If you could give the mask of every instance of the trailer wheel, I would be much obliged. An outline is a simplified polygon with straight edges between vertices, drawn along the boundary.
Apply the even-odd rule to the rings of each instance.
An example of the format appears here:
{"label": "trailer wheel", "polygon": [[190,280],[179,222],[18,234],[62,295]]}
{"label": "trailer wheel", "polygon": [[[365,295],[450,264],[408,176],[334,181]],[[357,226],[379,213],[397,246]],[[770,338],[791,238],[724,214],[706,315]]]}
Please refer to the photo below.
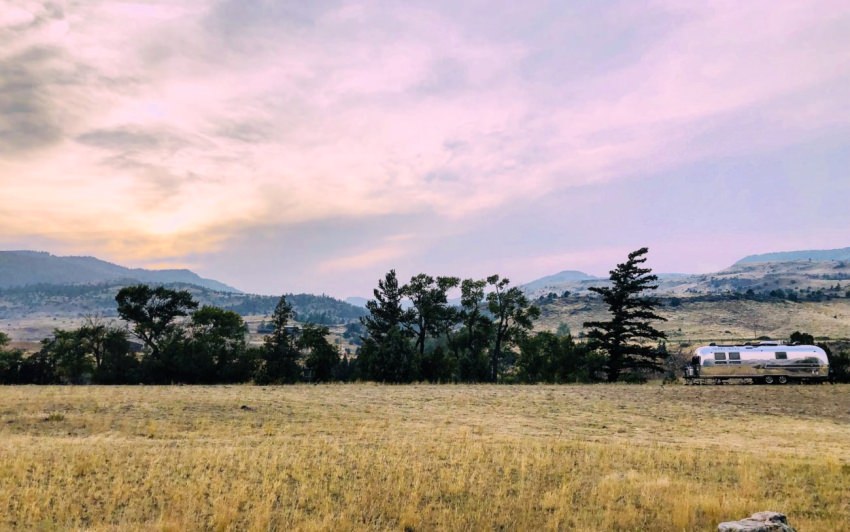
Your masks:
{"label": "trailer wheel", "polygon": [[772,384],[774,383],[774,379],[773,376],[765,376],[763,380],[764,383],[767,384]]}
{"label": "trailer wheel", "polygon": [[777,378],[779,384],[786,384],[788,381],[787,377],[783,375],[782,375]]}

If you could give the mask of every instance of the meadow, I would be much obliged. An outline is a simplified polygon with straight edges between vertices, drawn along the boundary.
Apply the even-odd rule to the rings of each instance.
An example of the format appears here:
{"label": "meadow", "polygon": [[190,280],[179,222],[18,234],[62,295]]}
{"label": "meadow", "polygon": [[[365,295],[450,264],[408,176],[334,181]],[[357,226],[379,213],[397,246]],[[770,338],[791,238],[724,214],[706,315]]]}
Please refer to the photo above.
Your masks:
{"label": "meadow", "polygon": [[589,385],[542,386],[442,385],[389,386],[359,384],[341,385],[166,387],[27,386],[0,387],[0,529],[90,530],[713,530],[720,521],[739,519],[759,510],[783,511],[799,531],[843,530],[850,521],[850,385],[777,386]]}

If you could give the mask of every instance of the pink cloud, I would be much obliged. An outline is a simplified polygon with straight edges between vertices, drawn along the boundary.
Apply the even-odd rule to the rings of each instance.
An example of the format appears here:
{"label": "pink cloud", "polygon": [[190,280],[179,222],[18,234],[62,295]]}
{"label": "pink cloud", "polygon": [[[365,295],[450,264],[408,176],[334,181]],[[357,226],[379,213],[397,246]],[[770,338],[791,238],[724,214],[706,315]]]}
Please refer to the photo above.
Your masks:
{"label": "pink cloud", "polygon": [[[349,4],[317,14],[308,25],[265,32],[246,26],[237,47],[206,25],[216,6],[211,1],[177,5],[98,2],[68,6],[65,16],[27,32],[0,60],[37,45],[55,47],[63,52],[44,67],[68,82],[45,86],[44,95],[61,125],[63,140],[0,162],[0,180],[7,206],[0,216],[0,230],[11,233],[39,232],[102,247],[114,256],[153,259],[220,249],[230,232],[221,228],[300,223],[330,217],[429,212],[461,222],[489,215],[516,201],[529,201],[566,188],[619,180],[712,157],[780,147],[828,127],[847,127],[850,116],[834,111],[847,97],[821,95],[822,87],[848,79],[850,34],[835,30],[836,19],[846,20],[850,9],[842,1],[817,3],[771,2],[652,3],[647,10],[629,6],[612,8],[599,31],[621,31],[634,20],[668,20],[642,44],[642,55],[582,74],[533,79],[522,70],[536,51],[551,54],[552,71],[558,71],[560,53],[581,54],[579,50],[546,50],[533,29],[503,37],[486,32],[478,22],[432,4]],[[767,122],[782,124],[746,144],[701,137],[709,130],[754,110]],[[328,259],[321,267],[326,271],[369,266],[410,253],[408,247],[384,244],[348,257]],[[610,253],[596,250],[539,257],[538,270],[568,259],[581,263]],[[0,18],[0,27],[25,24],[45,14],[37,3]],[[607,51],[590,49],[583,52],[601,61]],[[510,15],[518,18],[535,10],[531,5]],[[805,101],[799,108],[785,105],[789,97]],[[489,21],[513,28],[513,20]],[[594,20],[577,20],[572,25],[595,24]]]}

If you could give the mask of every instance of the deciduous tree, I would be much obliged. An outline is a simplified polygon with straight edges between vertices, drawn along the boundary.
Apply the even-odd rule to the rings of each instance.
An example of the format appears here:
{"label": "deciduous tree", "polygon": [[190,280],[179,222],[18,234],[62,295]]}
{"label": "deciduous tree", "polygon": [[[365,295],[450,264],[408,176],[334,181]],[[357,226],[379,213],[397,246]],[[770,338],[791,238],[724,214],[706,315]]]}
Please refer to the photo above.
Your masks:
{"label": "deciduous tree", "polygon": [[302,352],[307,379],[312,382],[326,382],[332,380],[334,371],[340,360],[340,352],[326,339],[330,332],[328,327],[314,324],[307,324],[302,330],[297,343]]}
{"label": "deciduous tree", "polygon": [[79,384],[90,381],[94,371],[93,361],[79,335],[79,330],[70,331],[59,329],[55,329],[52,337],[46,338],[42,341],[42,347],[40,353],[46,359],[51,360],[57,376],[62,383]]}
{"label": "deciduous tree", "polygon": [[457,286],[460,281],[458,277],[439,277],[435,279],[429,275],[422,273],[411,278],[410,282],[403,287],[402,293],[408,297],[412,304],[412,312],[407,313],[407,326],[414,336],[415,342],[415,347],[419,354],[420,358],[424,358],[426,341],[429,337],[437,335],[447,327],[451,325],[454,315],[447,301],[447,294],[449,290]]}
{"label": "deciduous tree", "polygon": [[247,328],[241,316],[235,312],[211,306],[204,306],[192,314],[189,328],[190,336],[189,349],[195,354],[194,358],[200,367],[194,369],[198,372],[204,372],[204,382],[235,382],[248,379],[252,368],[246,368],[243,362],[246,349],[246,338]]}
{"label": "deciduous tree", "polygon": [[498,380],[500,365],[505,349],[520,340],[533,326],[533,322],[540,314],[539,308],[531,304],[523,292],[517,287],[508,288],[510,281],[497,275],[493,275],[487,278],[487,284],[493,288],[487,295],[488,309],[492,317],[493,325],[493,344],[491,348],[491,378],[494,383]]}
{"label": "deciduous tree", "polygon": [[454,348],[457,360],[458,376],[461,381],[470,382],[477,382],[489,380],[489,362],[487,353],[493,328],[491,320],[485,315],[486,307],[485,292],[487,284],[487,280],[464,279],[461,284],[461,304],[458,314],[458,320],[460,324],[460,330],[451,338],[450,343]]}
{"label": "deciduous tree", "polygon": [[189,292],[184,290],[172,290],[161,286],[154,288],[147,285],[135,285],[122,288],[116,296],[117,310],[120,317],[129,323],[132,331],[145,345],[150,351],[150,355],[155,359],[160,360],[166,343],[173,340],[177,329],[176,319],[187,315],[198,307],[198,303],[194,300]]}

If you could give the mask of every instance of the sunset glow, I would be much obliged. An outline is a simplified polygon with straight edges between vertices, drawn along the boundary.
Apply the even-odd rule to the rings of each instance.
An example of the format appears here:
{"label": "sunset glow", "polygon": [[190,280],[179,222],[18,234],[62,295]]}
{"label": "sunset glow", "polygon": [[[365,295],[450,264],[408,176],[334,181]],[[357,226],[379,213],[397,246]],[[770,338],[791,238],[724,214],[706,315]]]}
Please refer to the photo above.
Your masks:
{"label": "sunset glow", "polygon": [[325,292],[338,296],[367,295],[377,278],[394,266],[405,276],[420,272],[480,277],[498,272],[520,282],[568,268],[602,274],[633,249],[649,245],[653,266],[662,271],[703,271],[723,268],[748,253],[850,245],[850,165],[850,3],[838,1],[538,3],[434,2],[96,1],[64,4],[0,0],[0,248],[92,255],[130,266],[179,264],[242,289],[258,293]]}

